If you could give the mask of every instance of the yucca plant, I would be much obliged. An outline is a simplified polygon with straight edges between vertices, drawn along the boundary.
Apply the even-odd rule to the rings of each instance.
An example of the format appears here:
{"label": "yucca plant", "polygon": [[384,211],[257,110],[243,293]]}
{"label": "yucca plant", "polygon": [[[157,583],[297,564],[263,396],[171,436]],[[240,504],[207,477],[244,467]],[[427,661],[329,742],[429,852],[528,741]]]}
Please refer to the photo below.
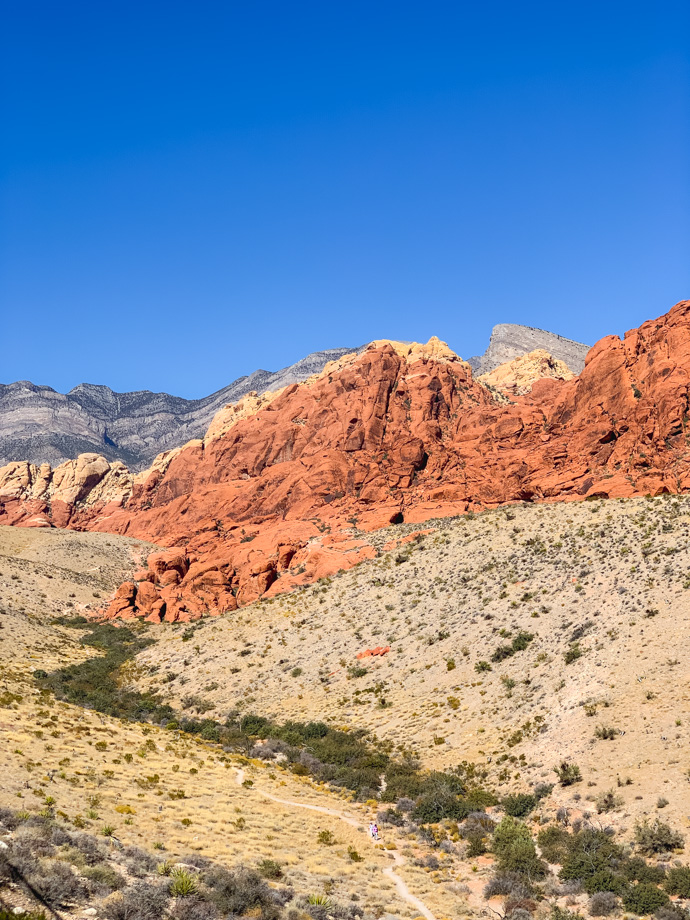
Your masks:
{"label": "yucca plant", "polygon": [[169,890],[172,897],[186,897],[194,894],[197,890],[197,881],[186,869],[178,868],[171,871],[171,881]]}

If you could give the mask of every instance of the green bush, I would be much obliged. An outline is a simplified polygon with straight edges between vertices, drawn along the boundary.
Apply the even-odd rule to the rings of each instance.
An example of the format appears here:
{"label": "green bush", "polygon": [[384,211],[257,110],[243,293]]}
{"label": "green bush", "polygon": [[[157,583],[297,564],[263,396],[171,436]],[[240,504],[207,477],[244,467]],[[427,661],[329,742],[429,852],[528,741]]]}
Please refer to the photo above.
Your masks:
{"label": "green bush", "polygon": [[584,880],[584,888],[588,894],[593,894],[599,892],[612,892],[618,895],[623,895],[627,892],[628,886],[626,880],[619,874],[608,868],[604,868],[597,871]]}
{"label": "green bush", "polygon": [[624,907],[636,914],[641,915],[652,914],[658,909],[669,904],[669,898],[667,893],[651,883],[639,883],[630,889],[623,899]]}
{"label": "green bush", "polygon": [[578,642],[572,642],[564,654],[564,660],[566,664],[572,663],[584,655],[584,651]]}
{"label": "green bush", "polygon": [[573,838],[566,829],[555,825],[550,825],[539,832],[537,839],[538,844],[544,858],[551,864],[561,864],[570,851]]}
{"label": "green bush", "polygon": [[538,800],[535,795],[523,793],[507,796],[502,799],[501,803],[506,813],[510,816],[518,818],[527,816],[538,804]]}
{"label": "green bush", "polygon": [[271,879],[279,879],[284,875],[281,866],[277,861],[268,858],[262,860],[257,867],[259,872],[264,878]]}
{"label": "green bush", "polygon": [[621,864],[621,869],[626,878],[631,881],[646,882],[657,884],[663,882],[666,876],[666,870],[661,866],[649,864],[639,856],[624,860]]}
{"label": "green bush", "polygon": [[512,873],[531,880],[542,878],[546,873],[546,864],[537,855],[535,845],[528,828],[524,824],[507,815],[495,829],[492,838],[492,849],[496,857],[497,869],[500,873]]}
{"label": "green bush", "polygon": [[669,869],[665,883],[665,888],[669,895],[676,895],[681,898],[686,899],[690,898],[690,867],[685,866],[675,867]]}
{"label": "green bush", "polygon": [[517,652],[525,650],[534,639],[534,635],[525,631],[520,631],[512,641],[510,645],[506,645],[497,647],[491,656],[491,660],[496,663],[511,657]]}
{"label": "green bush", "polygon": [[589,828],[571,836],[567,854],[561,863],[560,878],[564,880],[580,880],[584,882],[601,871],[617,868],[623,856],[621,847],[613,842],[609,836],[600,830]]}
{"label": "green bush", "polygon": [[657,818],[650,824],[647,820],[635,826],[635,841],[640,852],[644,855],[651,855],[684,848],[684,838],[679,832],[672,830],[669,825]]}
{"label": "green bush", "polygon": [[467,839],[468,844],[465,855],[468,858],[474,858],[483,855],[487,852],[487,848],[485,838],[482,834],[477,832],[468,834],[466,839]]}
{"label": "green bush", "polygon": [[453,819],[457,820],[465,817],[466,813],[456,795],[450,789],[440,789],[440,790],[421,796],[412,813],[413,820],[422,823],[437,823],[445,819]]}

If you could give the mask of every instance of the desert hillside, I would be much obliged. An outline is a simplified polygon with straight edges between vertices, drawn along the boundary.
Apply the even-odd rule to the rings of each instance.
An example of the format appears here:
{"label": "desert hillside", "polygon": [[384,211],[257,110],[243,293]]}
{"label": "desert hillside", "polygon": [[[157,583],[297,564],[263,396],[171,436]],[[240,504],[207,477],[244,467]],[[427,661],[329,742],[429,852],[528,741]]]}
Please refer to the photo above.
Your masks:
{"label": "desert hillside", "polygon": [[[152,546],[110,535],[0,528],[0,725],[3,741],[0,752],[0,913],[6,905],[19,917],[43,917],[151,920],[164,916],[184,920],[213,920],[233,911],[275,919],[284,907],[309,920],[310,897],[318,920],[320,905],[342,905],[342,917],[416,917],[421,904],[428,917],[448,916],[454,904],[467,908],[467,888],[457,881],[470,871],[449,854],[432,880],[421,864],[431,848],[421,838],[398,842],[394,828],[376,848],[365,830],[377,808],[350,802],[350,797],[287,771],[226,752],[217,744],[140,720],[109,716],[97,699],[108,689],[107,672],[88,663],[108,660],[108,650],[151,641],[145,633],[106,626],[91,631],[82,616],[150,551]],[[42,685],[43,675],[72,668],[84,687],[89,678],[95,696],[80,706],[61,701]]]}
{"label": "desert hillside", "polygon": [[[563,920],[564,915],[647,914],[659,906],[659,920],[682,920],[687,876],[685,841],[688,827],[686,646],[690,501],[681,495],[642,499],[520,506],[363,534],[374,557],[331,579],[195,624],[98,623],[83,617],[119,579],[128,577],[150,545],[105,534],[0,528],[3,563],[0,647],[0,722],[5,742],[0,751],[0,902],[24,920],[36,920],[35,907],[69,920],[91,916],[112,920],[219,920],[240,915],[284,920],[448,918],[497,914]],[[367,832],[373,819],[381,829],[378,843]]]}
{"label": "desert hillside", "polygon": [[[141,688],[157,691],[177,709],[205,712],[222,721],[233,713],[257,712],[274,718],[321,719],[338,726],[364,727],[392,745],[412,749],[426,766],[443,769],[467,760],[483,765],[498,788],[507,789],[553,780],[553,765],[563,759],[577,762],[585,775],[589,800],[622,783],[621,796],[630,815],[650,812],[661,794],[669,799],[667,812],[684,827],[688,820],[688,666],[684,650],[690,641],[690,497],[670,497],[520,506],[475,515],[427,522],[423,528],[395,527],[366,536],[377,558],[314,585],[193,626],[163,625],[156,631],[156,645],[140,654],[131,672]],[[359,656],[378,647],[386,654]]]}

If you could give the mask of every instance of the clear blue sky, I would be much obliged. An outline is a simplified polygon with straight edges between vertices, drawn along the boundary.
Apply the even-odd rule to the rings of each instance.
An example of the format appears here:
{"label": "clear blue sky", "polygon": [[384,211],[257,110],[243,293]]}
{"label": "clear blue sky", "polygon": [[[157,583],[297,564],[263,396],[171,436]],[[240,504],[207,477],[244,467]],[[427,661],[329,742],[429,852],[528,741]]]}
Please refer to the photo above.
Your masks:
{"label": "clear blue sky", "polygon": [[562,2],[358,2],[212,2],[45,2],[5,3],[0,40],[0,301],[3,343],[0,382],[25,378],[63,390],[83,381],[199,397],[258,367],[277,369],[316,349],[387,337],[421,341],[436,333],[465,357],[484,349],[493,323],[512,322],[540,326],[589,343],[657,315],[690,294],[690,5],[686,2]]}

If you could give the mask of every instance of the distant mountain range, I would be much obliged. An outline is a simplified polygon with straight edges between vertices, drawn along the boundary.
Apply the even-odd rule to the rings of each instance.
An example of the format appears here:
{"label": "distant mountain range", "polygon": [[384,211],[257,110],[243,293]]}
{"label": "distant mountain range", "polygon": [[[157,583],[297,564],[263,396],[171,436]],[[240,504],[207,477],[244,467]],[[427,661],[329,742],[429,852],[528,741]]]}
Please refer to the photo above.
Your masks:
{"label": "distant mountain range", "polygon": [[[118,393],[103,385],[80,384],[64,395],[49,387],[22,381],[0,386],[0,466],[16,460],[28,460],[34,464],[49,463],[53,466],[84,453],[95,452],[111,460],[122,460],[133,472],[145,468],[157,454],[203,436],[211,420],[218,410],[253,391],[264,392],[302,381],[321,371],[326,364],[348,353],[362,351],[365,346],[354,348],[336,348],[312,353],[296,363],[276,372],[260,370],[239,378],[220,390],[202,399],[189,400],[168,394],[145,391]],[[588,347],[545,331],[517,325],[504,324],[494,327],[487,352],[469,360],[475,374],[486,373],[500,364],[540,347],[564,362],[577,374],[582,370]]]}
{"label": "distant mountain range", "polygon": [[227,404],[236,402],[250,392],[272,390],[303,380],[320,371],[329,362],[358,349],[336,348],[312,353],[294,364],[276,372],[260,370],[239,378],[220,390],[202,399],[190,400],[168,394],[145,391],[118,393],[103,385],[80,384],[66,394],[25,381],[0,386],[0,466],[14,460],[27,460],[37,464],[48,462],[53,466],[86,452],[96,452],[111,460],[121,459],[131,470],[144,469],[158,453],[181,445],[194,438],[202,437],[215,413]]}

